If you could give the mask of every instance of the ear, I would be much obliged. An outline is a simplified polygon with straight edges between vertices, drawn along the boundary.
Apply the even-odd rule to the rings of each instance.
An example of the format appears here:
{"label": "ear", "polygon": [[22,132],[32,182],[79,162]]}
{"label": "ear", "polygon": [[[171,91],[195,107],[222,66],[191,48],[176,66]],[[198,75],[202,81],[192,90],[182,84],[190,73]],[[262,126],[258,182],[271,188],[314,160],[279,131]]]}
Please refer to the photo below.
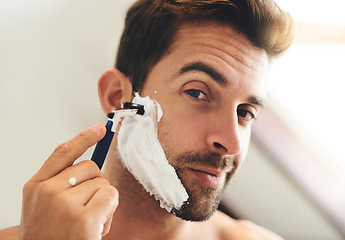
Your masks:
{"label": "ear", "polygon": [[101,105],[104,112],[106,114],[110,112],[115,109],[120,109],[122,103],[127,102],[131,102],[133,97],[132,88],[131,82],[128,77],[126,77],[123,73],[118,70],[114,68],[103,73],[98,82],[98,92]]}

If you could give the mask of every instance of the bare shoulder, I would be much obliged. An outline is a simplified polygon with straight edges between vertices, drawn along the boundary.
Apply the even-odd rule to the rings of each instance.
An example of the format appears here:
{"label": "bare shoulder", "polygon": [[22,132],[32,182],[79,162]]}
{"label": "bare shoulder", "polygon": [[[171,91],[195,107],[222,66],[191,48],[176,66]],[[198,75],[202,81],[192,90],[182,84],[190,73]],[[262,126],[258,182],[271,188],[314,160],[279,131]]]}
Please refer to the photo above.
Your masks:
{"label": "bare shoulder", "polygon": [[282,240],[284,239],[270,231],[247,220],[236,220],[231,218],[227,215],[219,211],[218,210],[212,218],[212,221],[216,224],[217,228],[218,235],[220,239],[253,240]]}
{"label": "bare shoulder", "polygon": [[5,228],[7,229],[0,230],[0,239],[3,240],[19,240],[19,226],[14,226],[16,227]]}

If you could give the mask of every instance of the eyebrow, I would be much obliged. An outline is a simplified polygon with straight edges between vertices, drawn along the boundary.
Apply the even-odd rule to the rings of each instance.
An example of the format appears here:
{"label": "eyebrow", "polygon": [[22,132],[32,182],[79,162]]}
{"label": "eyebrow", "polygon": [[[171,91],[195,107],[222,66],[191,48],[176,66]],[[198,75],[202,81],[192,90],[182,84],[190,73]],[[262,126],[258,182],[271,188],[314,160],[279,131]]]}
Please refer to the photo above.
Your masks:
{"label": "eyebrow", "polygon": [[179,72],[179,74],[188,73],[186,72],[195,71],[200,71],[205,73],[208,75],[218,83],[222,85],[226,85],[228,83],[222,75],[213,68],[201,62],[195,62],[193,63],[188,64],[184,66],[183,66]]}
{"label": "eyebrow", "polygon": [[[182,67],[180,71],[179,70],[179,74],[183,74],[192,71],[200,71],[205,73],[208,75],[218,83],[223,86],[228,84],[228,81],[217,71],[213,68],[201,62],[193,62]],[[265,108],[266,104],[265,100],[261,98],[253,96],[252,96],[248,98],[248,102],[261,108],[261,109]]]}
{"label": "eyebrow", "polygon": [[265,108],[266,105],[266,101],[264,99],[253,96],[249,98],[248,101],[248,102],[257,106],[261,108],[261,109]]}

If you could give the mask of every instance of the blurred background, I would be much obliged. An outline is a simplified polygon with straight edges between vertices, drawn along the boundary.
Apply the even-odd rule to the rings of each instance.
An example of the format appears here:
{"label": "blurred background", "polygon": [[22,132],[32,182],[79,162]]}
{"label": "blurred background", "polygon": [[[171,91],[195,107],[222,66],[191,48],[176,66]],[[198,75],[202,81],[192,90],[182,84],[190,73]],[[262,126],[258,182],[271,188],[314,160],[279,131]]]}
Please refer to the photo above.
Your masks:
{"label": "blurred background", "polygon": [[[345,158],[343,152],[345,129],[343,122],[345,117],[343,91],[344,91],[345,19],[343,12],[345,5],[343,0],[314,1],[309,0],[277,0],[278,6],[289,11],[296,20],[296,38],[290,50],[283,56],[273,62],[271,67],[269,96],[270,103],[254,126],[252,142],[247,159],[225,194],[221,205],[222,210],[237,218],[250,219],[290,240],[332,240],[345,239]],[[98,77],[113,65],[126,11],[135,0],[46,0],[0,0],[0,148],[2,154],[0,172],[0,229],[20,223],[21,191],[24,184],[39,168],[55,147],[89,126],[107,121],[98,103],[97,84]],[[86,160],[91,156],[92,148],[81,158]]]}

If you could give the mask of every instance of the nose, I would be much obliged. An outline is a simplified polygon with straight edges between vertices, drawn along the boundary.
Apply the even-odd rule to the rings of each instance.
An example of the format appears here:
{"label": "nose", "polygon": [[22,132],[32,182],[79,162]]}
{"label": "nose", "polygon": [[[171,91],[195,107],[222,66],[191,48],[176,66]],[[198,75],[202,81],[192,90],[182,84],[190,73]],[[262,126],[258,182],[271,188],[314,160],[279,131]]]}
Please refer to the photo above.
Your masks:
{"label": "nose", "polygon": [[239,125],[237,116],[237,112],[234,114],[221,114],[214,118],[212,122],[210,120],[210,125],[208,134],[207,139],[207,143],[209,147],[212,151],[220,153],[222,155],[238,155],[242,149],[243,137],[241,134],[241,130]]}

